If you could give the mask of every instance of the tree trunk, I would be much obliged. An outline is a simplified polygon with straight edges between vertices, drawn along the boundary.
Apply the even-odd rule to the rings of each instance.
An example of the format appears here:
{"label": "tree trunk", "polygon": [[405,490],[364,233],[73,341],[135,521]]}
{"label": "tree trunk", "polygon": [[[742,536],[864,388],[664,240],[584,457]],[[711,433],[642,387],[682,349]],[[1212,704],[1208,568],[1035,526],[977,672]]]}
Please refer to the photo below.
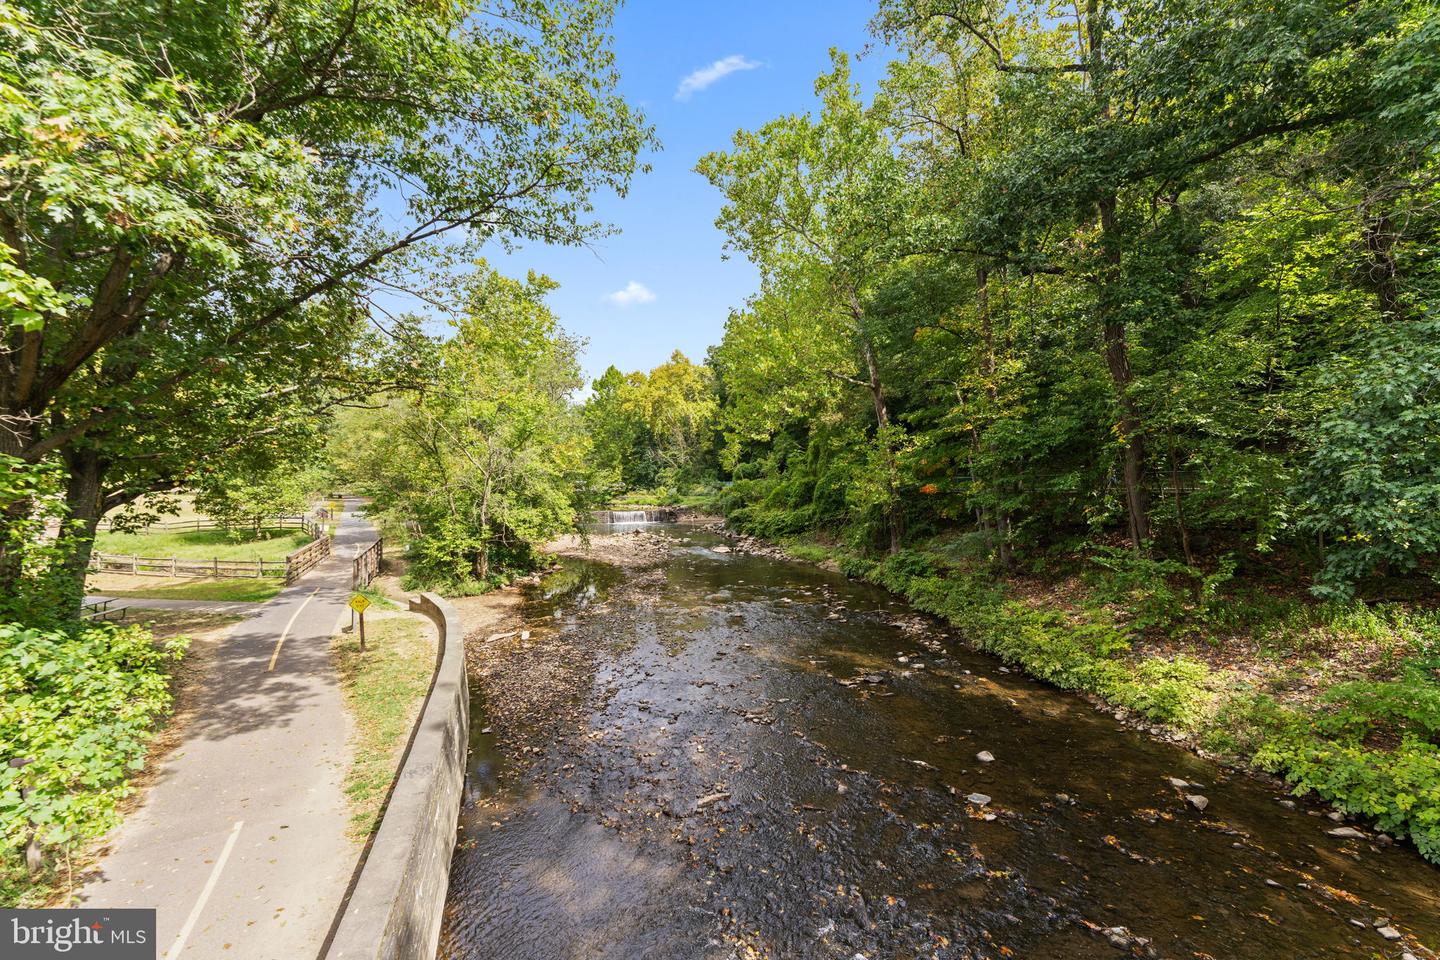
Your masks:
{"label": "tree trunk", "polygon": [[888,410],[883,393],[883,385],[878,364],[872,345],[862,331],[859,336],[862,357],[865,366],[876,417],[877,427],[885,447],[890,474],[887,479],[889,499],[886,511],[886,517],[889,534],[889,553],[898,553],[902,547],[904,534],[904,519],[898,491],[894,480],[895,454],[886,431],[890,422]]}
{"label": "tree trunk", "polygon": [[1193,567],[1195,565],[1184,515],[1180,479],[1173,432],[1171,432],[1169,446],[1171,469],[1171,484],[1176,514],[1177,525],[1181,543],[1183,556],[1186,564]]}
{"label": "tree trunk", "polygon": [[1117,198],[1112,195],[1102,198],[1098,204],[1102,231],[1102,244],[1105,269],[1099,296],[1105,318],[1103,333],[1104,353],[1118,405],[1117,432],[1123,445],[1122,470],[1128,517],[1128,532],[1134,551],[1140,552],[1150,537],[1148,496],[1145,487],[1145,446],[1142,421],[1131,391],[1133,380],[1124,323],[1115,316],[1116,310],[1111,302],[1122,279],[1120,243],[1116,221]]}
{"label": "tree trunk", "polygon": [[[25,546],[30,540],[30,533],[25,527],[35,507],[33,499],[26,496],[0,506],[0,595],[14,597],[18,595],[24,567]],[[18,418],[8,422],[0,421],[0,453],[18,458],[30,441],[30,437],[21,425],[24,421]],[[9,469],[1,464],[0,469]]]}
{"label": "tree trunk", "polygon": [[70,449],[65,452],[65,459],[69,474],[65,494],[68,513],[66,525],[60,539],[65,549],[64,569],[67,575],[67,588],[73,592],[76,610],[83,599],[85,580],[98,524],[103,514],[103,483],[106,465],[95,451],[86,449],[80,450]]}
{"label": "tree trunk", "polygon": [[1367,205],[1364,209],[1362,232],[1363,241],[1367,254],[1366,280],[1375,292],[1381,312],[1387,321],[1398,322],[1405,320],[1406,306],[1400,293],[1397,266],[1393,248],[1398,235],[1388,212]]}
{"label": "tree trunk", "polygon": [[[998,410],[998,387],[995,381],[997,366],[988,288],[989,272],[983,261],[976,264],[976,308],[981,330],[983,347],[982,368],[986,382],[986,393],[990,401],[992,414]],[[1003,566],[1010,567],[1013,562],[1013,551],[1009,540],[1010,520],[1008,513],[997,508],[994,512],[994,528],[998,558]]]}

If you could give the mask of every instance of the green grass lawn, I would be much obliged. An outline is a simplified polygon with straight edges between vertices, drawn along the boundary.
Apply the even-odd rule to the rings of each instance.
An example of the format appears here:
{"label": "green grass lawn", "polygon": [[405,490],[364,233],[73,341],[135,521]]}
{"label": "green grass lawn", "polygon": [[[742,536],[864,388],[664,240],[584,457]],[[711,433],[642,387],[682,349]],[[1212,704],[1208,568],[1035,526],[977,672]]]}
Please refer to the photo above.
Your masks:
{"label": "green grass lawn", "polygon": [[185,532],[123,533],[101,531],[96,535],[95,549],[103,553],[140,556],[152,558],[215,559],[234,561],[283,560],[286,555],[310,542],[310,536],[297,529],[255,531],[247,530],[208,530]]}
{"label": "green grass lawn", "polygon": [[416,616],[390,616],[367,622],[366,653],[360,654],[358,636],[347,632],[333,637],[331,650],[346,705],[354,719],[354,759],[343,784],[352,809],[351,834],[361,840],[370,833],[397,772],[398,755],[407,741],[436,666],[433,634],[426,620]]}
{"label": "green grass lawn", "polygon": [[135,589],[105,589],[102,584],[92,585],[92,591],[108,596],[150,599],[200,600],[231,602],[264,602],[271,599],[284,589],[283,580],[277,577],[211,580],[198,580],[194,582]]}

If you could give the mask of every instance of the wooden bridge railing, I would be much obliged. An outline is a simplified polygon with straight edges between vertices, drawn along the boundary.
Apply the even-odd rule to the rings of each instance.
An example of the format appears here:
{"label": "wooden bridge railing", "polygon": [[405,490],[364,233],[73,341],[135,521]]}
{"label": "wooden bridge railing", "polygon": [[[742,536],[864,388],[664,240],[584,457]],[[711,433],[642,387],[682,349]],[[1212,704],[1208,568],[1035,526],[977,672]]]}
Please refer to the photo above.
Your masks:
{"label": "wooden bridge railing", "polygon": [[379,574],[383,558],[383,539],[378,539],[357,554],[353,560],[351,589],[355,590],[367,586]]}

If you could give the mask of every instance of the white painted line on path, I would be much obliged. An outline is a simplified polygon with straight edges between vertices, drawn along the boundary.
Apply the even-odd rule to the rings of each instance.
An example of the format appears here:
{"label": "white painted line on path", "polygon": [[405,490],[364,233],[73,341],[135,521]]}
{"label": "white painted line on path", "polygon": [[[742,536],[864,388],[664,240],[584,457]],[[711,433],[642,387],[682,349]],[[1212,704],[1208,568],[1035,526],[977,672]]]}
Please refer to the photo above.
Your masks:
{"label": "white painted line on path", "polygon": [[273,671],[286,638],[289,632],[299,615],[318,592],[318,586],[302,603],[296,610],[285,627],[278,641],[267,668],[267,672]]}
{"label": "white painted line on path", "polygon": [[171,947],[163,956],[170,958],[177,958],[183,949],[218,881],[219,876],[233,849],[244,821],[236,821],[200,895]]}

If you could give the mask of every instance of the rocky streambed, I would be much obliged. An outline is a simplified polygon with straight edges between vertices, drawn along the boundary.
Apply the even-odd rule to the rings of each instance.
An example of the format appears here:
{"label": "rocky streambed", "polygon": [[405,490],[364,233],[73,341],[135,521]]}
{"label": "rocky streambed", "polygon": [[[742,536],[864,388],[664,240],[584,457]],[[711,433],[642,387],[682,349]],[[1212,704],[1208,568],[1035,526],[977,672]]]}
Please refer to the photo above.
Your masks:
{"label": "rocky streambed", "polygon": [[1335,823],[1324,810],[1127,728],[1083,701],[1022,678],[883,592],[807,566],[739,550],[699,525],[669,525],[564,544],[565,565],[529,587],[515,621],[480,630],[467,641],[475,703],[471,771],[441,950],[444,958],[858,958],[1146,957],[1203,958],[1434,957],[1426,946],[1440,944],[1440,874],[1404,847],[1386,846],[1360,825]]}

